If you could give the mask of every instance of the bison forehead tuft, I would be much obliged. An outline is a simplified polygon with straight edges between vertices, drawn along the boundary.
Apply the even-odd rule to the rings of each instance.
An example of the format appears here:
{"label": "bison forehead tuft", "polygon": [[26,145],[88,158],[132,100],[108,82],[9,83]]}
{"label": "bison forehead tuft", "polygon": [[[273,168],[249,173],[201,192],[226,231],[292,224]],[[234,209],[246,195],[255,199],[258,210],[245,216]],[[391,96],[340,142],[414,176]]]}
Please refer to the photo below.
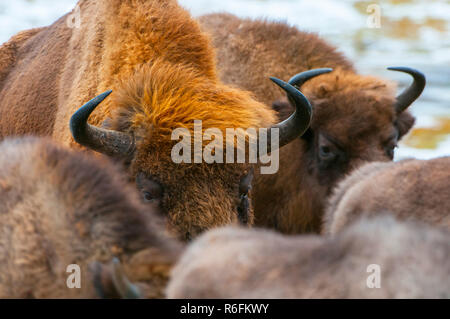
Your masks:
{"label": "bison forehead tuft", "polygon": [[116,101],[117,109],[110,122],[111,128],[117,130],[133,130],[144,137],[150,136],[168,141],[173,130],[179,128],[187,128],[193,132],[194,120],[201,120],[204,128],[218,128],[224,132],[227,128],[269,127],[275,120],[274,112],[253,99],[250,93],[225,86],[202,75],[190,66],[184,65],[174,65],[162,59],[158,59],[139,68],[132,77],[122,82],[118,92]]}
{"label": "bison forehead tuft", "polygon": [[372,135],[383,135],[379,139],[388,138],[393,134],[394,124],[397,117],[394,106],[395,102],[395,84],[368,76],[362,76],[338,70],[339,71],[328,74],[312,80],[305,85],[304,91],[314,106],[314,112],[312,128],[323,130],[347,143]]}

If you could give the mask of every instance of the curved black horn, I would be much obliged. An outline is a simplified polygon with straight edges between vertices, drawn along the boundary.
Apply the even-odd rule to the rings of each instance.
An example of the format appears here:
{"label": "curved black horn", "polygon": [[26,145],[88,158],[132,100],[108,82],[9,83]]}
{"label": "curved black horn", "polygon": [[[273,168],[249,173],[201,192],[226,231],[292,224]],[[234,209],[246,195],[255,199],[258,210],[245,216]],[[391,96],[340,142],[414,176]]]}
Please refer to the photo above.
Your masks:
{"label": "curved black horn", "polygon": [[287,93],[289,100],[296,109],[294,113],[287,119],[282,122],[271,127],[272,128],[279,128],[279,147],[286,145],[295,139],[303,135],[309,127],[312,117],[312,106],[308,100],[300,91],[290,84],[276,78],[271,77],[272,81],[283,89]]}
{"label": "curved black horn", "polygon": [[110,90],[93,99],[80,108],[71,118],[70,123],[70,128],[72,135],[76,142],[91,149],[109,156],[129,159],[133,155],[135,148],[135,142],[133,136],[125,133],[99,128],[91,125],[87,122],[90,115],[102,101],[113,92]]}
{"label": "curved black horn", "polygon": [[[282,122],[271,127],[272,128],[279,128],[279,148],[280,148],[288,144],[305,133],[309,127],[312,119],[312,106],[308,100],[294,85],[303,83],[312,78],[322,74],[331,72],[333,69],[317,69],[301,73],[291,79],[291,82],[293,79],[295,83],[287,83],[279,79],[272,77],[270,79],[287,93],[288,98],[290,102],[295,108],[295,112],[289,118]],[[270,134],[270,129],[268,135],[268,141],[271,141]],[[272,151],[269,144],[267,152]]]}
{"label": "curved black horn", "polygon": [[141,299],[141,294],[140,290],[137,286],[132,284],[125,275],[120,262],[117,258],[114,258],[112,262],[113,264],[113,268],[112,275],[113,283],[115,287],[121,298],[126,299]]}
{"label": "curved black horn", "polygon": [[296,75],[290,79],[288,83],[299,88],[307,81],[319,75],[332,72],[334,70],[330,68],[318,68],[320,69],[316,69],[303,72]]}
{"label": "curved black horn", "polygon": [[426,78],[424,74],[417,70],[411,68],[405,67],[389,67],[388,70],[395,71],[403,72],[408,74],[412,76],[414,80],[410,87],[408,88],[402,93],[398,97],[395,106],[397,113],[400,113],[406,110],[422,93],[426,85]]}

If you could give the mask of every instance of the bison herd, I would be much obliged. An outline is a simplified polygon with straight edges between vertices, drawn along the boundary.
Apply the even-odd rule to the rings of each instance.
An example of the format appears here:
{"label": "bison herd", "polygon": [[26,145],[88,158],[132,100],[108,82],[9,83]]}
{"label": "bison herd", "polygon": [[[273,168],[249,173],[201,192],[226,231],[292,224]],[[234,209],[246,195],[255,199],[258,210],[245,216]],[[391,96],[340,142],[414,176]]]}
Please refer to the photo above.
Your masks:
{"label": "bison herd", "polygon": [[[194,19],[174,0],[79,0],[82,22],[79,27],[67,27],[67,14],[48,27],[21,32],[0,47],[0,233],[0,298],[450,298],[450,158],[392,162],[398,141],[412,129],[415,119],[407,110],[425,89],[425,75],[410,67],[389,67],[412,77],[413,83],[397,96],[395,84],[380,78],[358,74],[351,62],[321,38],[282,23],[243,19],[227,14],[213,14]],[[181,127],[193,132],[195,121],[202,121],[203,130],[274,128],[279,130],[279,147],[269,151],[279,153],[279,172],[266,175],[259,173],[260,163],[174,163],[172,132]],[[74,289],[67,286],[67,265],[78,265],[82,284]],[[369,283],[370,269],[378,271],[375,287]],[[216,151],[230,146],[220,144]]]}

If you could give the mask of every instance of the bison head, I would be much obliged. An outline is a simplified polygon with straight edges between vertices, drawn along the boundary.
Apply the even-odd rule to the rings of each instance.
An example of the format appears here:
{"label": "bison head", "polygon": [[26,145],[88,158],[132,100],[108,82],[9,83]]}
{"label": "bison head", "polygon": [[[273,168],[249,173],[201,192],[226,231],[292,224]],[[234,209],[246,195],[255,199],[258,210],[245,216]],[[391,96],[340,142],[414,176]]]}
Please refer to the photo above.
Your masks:
{"label": "bison head", "polygon": [[[248,198],[251,184],[252,164],[230,164],[208,163],[190,164],[186,163],[176,164],[171,157],[171,150],[176,142],[170,140],[173,129],[184,128],[193,131],[194,120],[202,120],[203,128],[219,128],[222,133],[227,128],[269,127],[276,121],[272,111],[252,98],[250,94],[218,83],[199,74],[193,69],[186,66],[155,62],[150,66],[144,66],[131,78],[121,84],[109,118],[101,128],[87,123],[89,116],[95,109],[112,91],[106,92],[87,103],[72,117],[70,125],[74,139],[80,144],[109,156],[125,159],[131,177],[135,181],[143,200],[167,217],[168,228],[182,239],[188,240],[203,231],[210,228],[237,222],[252,224],[253,220],[253,212]],[[272,79],[286,91],[295,108],[295,113],[287,120],[274,126],[280,129],[280,146],[286,145],[304,133],[309,126],[311,117],[311,107],[307,99],[292,85],[278,80]],[[314,77],[323,71],[309,76]]]}
{"label": "bison head", "polygon": [[[309,167],[323,184],[332,185],[345,174],[365,162],[394,160],[394,152],[399,140],[408,132],[414,123],[414,118],[406,110],[421,94],[425,86],[425,76],[418,71],[408,68],[401,67],[388,69],[407,73],[413,76],[414,83],[399,96],[395,97],[394,86],[387,82],[373,77],[364,77],[353,73],[339,72],[331,73],[320,78],[321,82],[309,83],[303,89],[314,105],[316,113],[308,133],[304,135],[304,139],[307,143],[308,155],[310,163]],[[303,84],[302,78],[295,77],[289,82],[299,87]]]}
{"label": "bison head", "polygon": [[[366,162],[379,161],[392,161],[398,142],[410,129],[414,123],[414,117],[406,110],[421,94],[425,86],[425,76],[417,70],[403,67],[389,69],[410,74],[414,80],[413,84],[396,98],[395,87],[392,83],[374,77],[357,75],[351,71],[337,69],[305,83],[303,73],[293,77],[289,83],[300,89],[311,102],[314,112],[310,127],[304,135],[281,151],[280,158],[280,171],[277,176],[267,176],[263,183],[257,183],[254,190],[255,198],[255,211],[265,211],[260,207],[276,211],[280,203],[287,203],[280,213],[274,215],[257,217],[265,225],[277,224],[283,232],[294,233],[309,231],[317,231],[320,227],[325,198],[329,195],[338,181],[355,168]],[[292,104],[282,99],[273,103],[273,108],[278,112],[281,119],[285,118],[292,110]],[[276,191],[279,203],[272,203],[259,194],[267,194],[269,186]]]}

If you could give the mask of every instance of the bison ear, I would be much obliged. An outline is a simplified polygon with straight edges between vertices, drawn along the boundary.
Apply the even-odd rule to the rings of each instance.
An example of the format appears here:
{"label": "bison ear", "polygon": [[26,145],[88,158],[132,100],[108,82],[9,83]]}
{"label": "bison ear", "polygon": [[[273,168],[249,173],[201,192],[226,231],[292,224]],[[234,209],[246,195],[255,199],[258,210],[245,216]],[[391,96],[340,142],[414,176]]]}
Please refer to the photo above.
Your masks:
{"label": "bison ear", "polygon": [[293,113],[294,109],[294,108],[291,104],[287,99],[279,99],[281,100],[277,100],[272,103],[272,109],[276,112],[278,117],[280,121],[284,121],[285,120]]}
{"label": "bison ear", "polygon": [[399,139],[401,138],[408,133],[413,126],[415,122],[415,117],[413,116],[408,112],[403,112],[398,115],[396,122],[395,120],[395,126],[397,127],[399,134]]}

